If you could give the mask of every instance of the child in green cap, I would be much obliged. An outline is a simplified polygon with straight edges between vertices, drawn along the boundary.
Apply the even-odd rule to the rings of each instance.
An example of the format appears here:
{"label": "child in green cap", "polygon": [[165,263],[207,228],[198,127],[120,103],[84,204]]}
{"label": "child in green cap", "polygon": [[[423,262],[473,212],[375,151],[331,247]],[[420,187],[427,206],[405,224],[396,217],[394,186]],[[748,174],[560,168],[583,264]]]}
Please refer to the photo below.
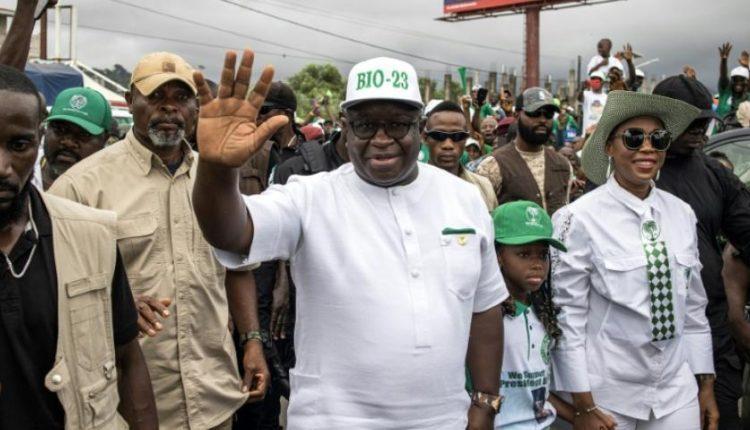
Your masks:
{"label": "child in green cap", "polygon": [[492,214],[495,232],[495,242],[500,268],[511,296],[503,304],[505,317],[504,352],[501,376],[501,392],[504,397],[502,408],[495,422],[495,426],[504,430],[529,430],[546,429],[555,421],[557,414],[566,421],[572,422],[574,413],[572,406],[553,394],[549,394],[551,344],[561,335],[549,285],[545,282],[550,269],[549,246],[565,251],[564,245],[552,237],[553,229],[551,220],[544,209],[535,203],[527,201],[518,201],[500,205]]}

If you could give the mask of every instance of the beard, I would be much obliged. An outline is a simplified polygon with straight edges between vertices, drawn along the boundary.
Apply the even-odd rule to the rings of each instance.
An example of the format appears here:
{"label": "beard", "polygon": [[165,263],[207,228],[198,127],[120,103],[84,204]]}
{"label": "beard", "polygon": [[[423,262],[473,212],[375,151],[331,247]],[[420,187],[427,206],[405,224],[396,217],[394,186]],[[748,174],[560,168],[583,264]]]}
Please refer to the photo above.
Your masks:
{"label": "beard", "polygon": [[4,228],[10,224],[18,220],[22,216],[26,201],[26,200],[29,195],[32,184],[32,177],[29,177],[25,185],[19,191],[18,186],[10,183],[4,180],[0,180],[0,189],[15,192],[16,194],[12,200],[10,206],[4,210],[0,210],[0,229]]}
{"label": "beard", "polygon": [[[185,124],[177,120],[172,121],[150,121],[148,129],[148,136],[155,147],[164,148],[179,146],[185,138]],[[157,126],[162,123],[174,124],[177,128],[175,131],[161,130]]]}
{"label": "beard", "polygon": [[542,145],[546,143],[549,139],[551,131],[550,129],[546,127],[544,132],[535,131],[535,129],[524,125],[519,121],[518,124],[518,132],[521,138],[526,142],[533,145]]}

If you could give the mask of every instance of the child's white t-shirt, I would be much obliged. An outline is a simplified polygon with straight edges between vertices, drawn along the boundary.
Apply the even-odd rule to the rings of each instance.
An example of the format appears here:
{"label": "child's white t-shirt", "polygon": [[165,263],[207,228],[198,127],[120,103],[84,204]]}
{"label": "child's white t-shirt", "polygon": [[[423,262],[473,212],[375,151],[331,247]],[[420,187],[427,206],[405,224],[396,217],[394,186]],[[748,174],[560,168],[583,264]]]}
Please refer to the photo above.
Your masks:
{"label": "child's white t-shirt", "polygon": [[504,399],[500,413],[495,420],[496,428],[506,430],[535,430],[546,429],[555,421],[556,411],[548,401],[551,371],[550,364],[550,344],[551,338],[547,335],[543,325],[530,307],[516,301],[516,316],[506,315],[504,319],[504,352],[501,379],[501,393]]}

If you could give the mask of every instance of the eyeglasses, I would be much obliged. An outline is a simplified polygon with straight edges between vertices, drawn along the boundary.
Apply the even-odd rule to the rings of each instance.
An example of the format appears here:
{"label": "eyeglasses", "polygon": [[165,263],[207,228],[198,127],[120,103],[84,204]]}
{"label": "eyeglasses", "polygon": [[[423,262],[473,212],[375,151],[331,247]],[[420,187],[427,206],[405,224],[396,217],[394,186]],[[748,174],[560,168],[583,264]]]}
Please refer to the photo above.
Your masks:
{"label": "eyeglasses", "polygon": [[441,142],[450,139],[454,142],[460,142],[465,140],[470,137],[470,133],[465,131],[451,132],[445,132],[437,130],[429,130],[424,133],[430,138],[436,141]]}
{"label": "eyeglasses", "polygon": [[380,122],[358,121],[351,122],[351,128],[356,137],[363,139],[371,139],[380,129],[384,130],[387,135],[394,139],[403,139],[418,122],[419,121],[407,122]]}
{"label": "eyeglasses", "polygon": [[544,115],[545,118],[549,120],[554,118],[555,111],[550,109],[539,109],[533,112],[525,111],[524,112],[528,117],[533,118],[538,118],[543,115]]}
{"label": "eyeglasses", "polygon": [[651,145],[654,150],[662,152],[667,150],[671,143],[671,134],[666,129],[659,129],[647,134],[642,128],[630,128],[623,131],[623,133],[612,136],[622,138],[624,146],[631,151],[636,151],[643,145],[647,137],[649,138]]}

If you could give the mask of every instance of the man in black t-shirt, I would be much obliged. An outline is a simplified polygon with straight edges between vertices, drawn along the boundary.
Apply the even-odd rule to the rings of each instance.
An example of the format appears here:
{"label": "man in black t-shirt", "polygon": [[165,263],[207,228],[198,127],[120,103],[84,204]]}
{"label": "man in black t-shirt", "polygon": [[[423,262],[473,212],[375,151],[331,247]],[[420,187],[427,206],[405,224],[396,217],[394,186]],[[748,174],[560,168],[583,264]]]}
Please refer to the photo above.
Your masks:
{"label": "man in black t-shirt", "polygon": [[[88,299],[90,304],[77,310],[61,307],[58,284],[61,273],[54,250],[72,248],[71,242],[54,244],[56,240],[64,241],[66,236],[58,231],[60,220],[52,217],[50,208],[75,205],[68,202],[47,206],[43,194],[30,184],[39,145],[41,100],[32,82],[19,71],[6,66],[0,66],[0,135],[0,271],[0,429],[63,429],[72,422],[77,429],[117,423],[110,402],[115,397],[112,391],[103,394],[112,378],[116,374],[120,400],[118,411],[132,429],[158,429],[154,399],[148,372],[138,342],[137,314],[124,269],[118,253],[112,274],[110,300],[90,293],[96,289],[96,280],[87,278],[66,284],[66,304],[76,300],[79,307]],[[81,338],[79,329],[68,331],[67,318],[72,326],[101,327],[96,321],[109,321],[91,313],[103,303],[111,305],[111,333],[94,331]],[[105,342],[113,342],[114,360],[111,367],[99,368],[99,359],[83,356]],[[80,255],[66,256],[66,260],[81,262],[82,267],[91,261],[104,261],[104,257],[88,259],[86,254],[96,250],[79,248]],[[50,386],[65,394],[66,409],[77,411],[76,421],[66,415],[62,404]],[[81,234],[92,234],[91,220],[77,219]],[[102,385],[80,386],[80,382],[100,373]],[[62,362],[67,346],[63,340],[71,338],[75,347],[75,357],[69,356]],[[89,406],[91,410],[76,410],[78,404]],[[101,238],[89,238],[90,243],[100,243]],[[82,207],[74,210],[83,213],[91,210]],[[116,247],[113,234],[112,251]]]}
{"label": "man in black t-shirt", "polygon": [[739,250],[741,258],[746,264],[750,263],[750,193],[737,177],[716,160],[705,155],[701,150],[707,139],[706,132],[713,118],[711,93],[696,79],[681,75],[668,78],[657,85],[652,93],[681,100],[702,109],[703,113],[681,136],[676,137],[669,149],[656,186],[673,194],[689,204],[694,211],[698,221],[698,242],[700,259],[703,266],[701,274],[708,299],[707,314],[712,330],[716,380],[698,380],[699,384],[713,384],[720,417],[719,430],[741,429],[737,404],[742,392],[742,364],[737,356],[727,323],[727,300],[721,275],[722,267],[722,250],[717,239],[721,234]]}

